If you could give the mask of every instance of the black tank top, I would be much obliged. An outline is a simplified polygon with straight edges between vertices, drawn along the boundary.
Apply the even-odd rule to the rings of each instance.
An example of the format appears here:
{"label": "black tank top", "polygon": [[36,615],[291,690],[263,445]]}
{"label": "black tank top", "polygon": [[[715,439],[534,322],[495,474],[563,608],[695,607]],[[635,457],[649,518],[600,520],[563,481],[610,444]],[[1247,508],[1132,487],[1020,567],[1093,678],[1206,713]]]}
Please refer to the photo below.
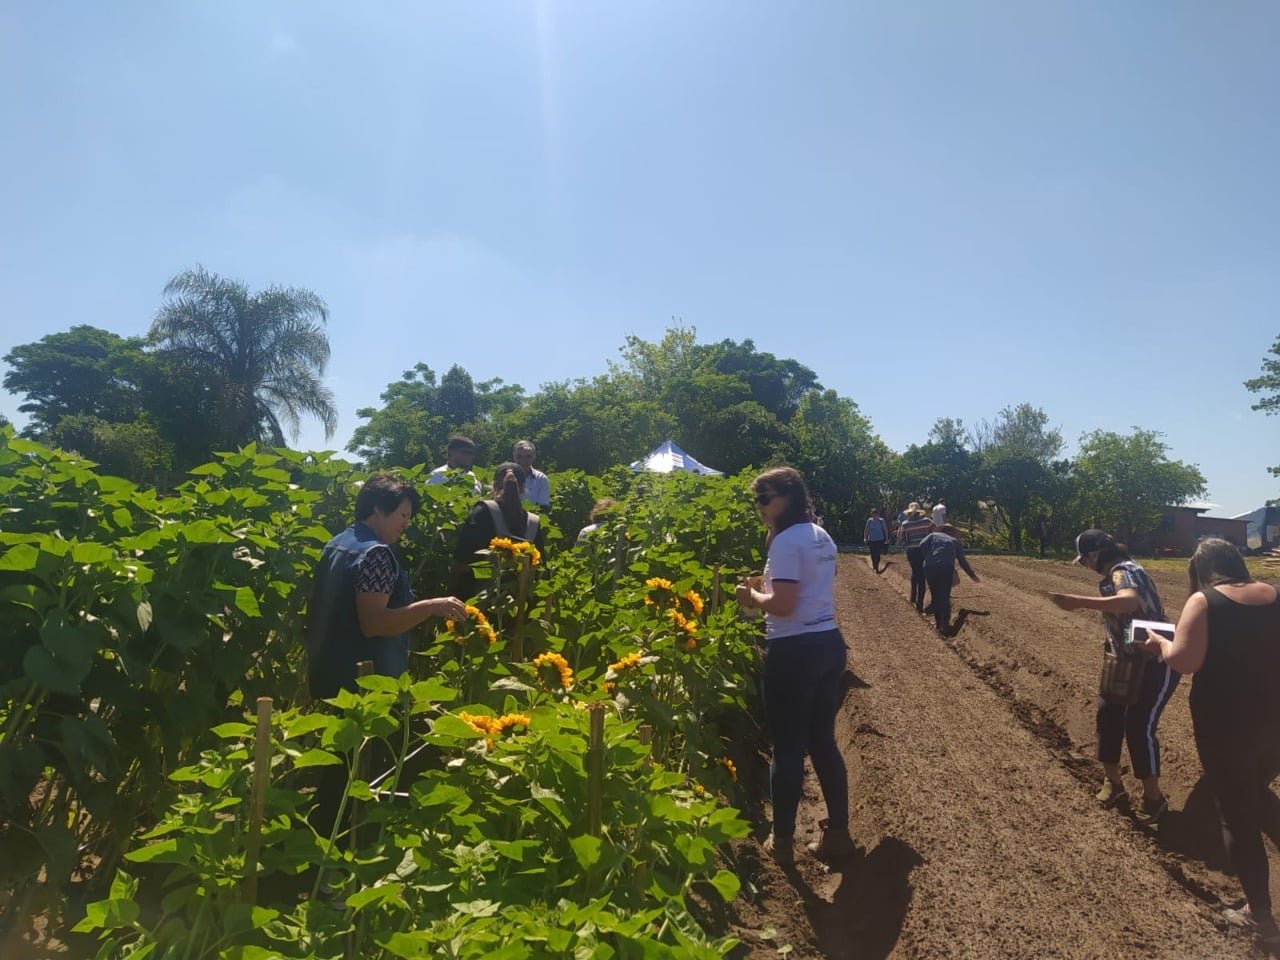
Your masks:
{"label": "black tank top", "polygon": [[1280,717],[1280,592],[1271,604],[1249,605],[1234,601],[1210,586],[1204,592],[1208,606],[1208,643],[1204,664],[1195,675],[1189,700],[1197,737],[1206,735],[1247,736],[1275,726]]}

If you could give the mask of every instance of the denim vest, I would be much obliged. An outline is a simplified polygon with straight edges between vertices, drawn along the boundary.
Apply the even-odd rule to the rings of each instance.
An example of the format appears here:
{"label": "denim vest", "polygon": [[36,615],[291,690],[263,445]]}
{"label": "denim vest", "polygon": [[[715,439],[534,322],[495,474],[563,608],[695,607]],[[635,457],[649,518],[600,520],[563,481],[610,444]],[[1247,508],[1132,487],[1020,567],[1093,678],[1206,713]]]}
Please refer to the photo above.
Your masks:
{"label": "denim vest", "polygon": [[[369,549],[383,544],[365,524],[358,521],[329,541],[319,562],[308,608],[307,644],[310,693],[313,698],[328,698],[336,695],[339,689],[356,690],[356,665],[360,660],[373,660],[374,673],[398,677],[408,668],[409,634],[384,637],[365,637],[361,630],[356,609],[356,580],[360,565]],[[414,600],[407,576],[392,552],[398,575],[387,608],[402,608]]]}

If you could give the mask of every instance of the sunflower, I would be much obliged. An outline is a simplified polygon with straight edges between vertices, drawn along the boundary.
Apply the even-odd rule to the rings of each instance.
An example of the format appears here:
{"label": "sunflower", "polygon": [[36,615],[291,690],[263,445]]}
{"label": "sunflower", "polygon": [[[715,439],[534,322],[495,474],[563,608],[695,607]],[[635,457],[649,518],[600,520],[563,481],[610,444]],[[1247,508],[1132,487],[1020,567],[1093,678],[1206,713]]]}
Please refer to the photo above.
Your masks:
{"label": "sunflower", "polygon": [[[573,682],[573,671],[564,657],[560,654],[551,652],[540,654],[533,659],[533,666],[538,670],[539,680],[545,686],[549,686],[545,679],[546,675],[552,671],[552,683],[558,682],[559,687],[566,691],[572,688]],[[548,668],[547,674],[543,672],[543,667]]]}

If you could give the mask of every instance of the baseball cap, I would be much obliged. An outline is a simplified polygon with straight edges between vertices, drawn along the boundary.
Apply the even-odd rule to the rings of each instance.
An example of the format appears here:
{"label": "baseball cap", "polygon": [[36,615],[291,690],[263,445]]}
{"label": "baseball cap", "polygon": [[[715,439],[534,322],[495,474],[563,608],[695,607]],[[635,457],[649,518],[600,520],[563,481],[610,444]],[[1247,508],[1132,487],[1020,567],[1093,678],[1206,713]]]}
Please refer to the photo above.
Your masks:
{"label": "baseball cap", "polygon": [[1077,556],[1075,562],[1079,563],[1084,555],[1102,549],[1115,543],[1111,535],[1099,529],[1086,529],[1076,538]]}

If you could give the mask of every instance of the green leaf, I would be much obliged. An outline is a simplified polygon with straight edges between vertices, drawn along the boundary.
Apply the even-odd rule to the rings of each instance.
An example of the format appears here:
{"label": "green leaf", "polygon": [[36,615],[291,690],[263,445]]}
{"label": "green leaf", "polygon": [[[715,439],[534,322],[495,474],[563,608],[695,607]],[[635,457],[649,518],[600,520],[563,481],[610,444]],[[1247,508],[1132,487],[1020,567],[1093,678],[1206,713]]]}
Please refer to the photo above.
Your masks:
{"label": "green leaf", "polygon": [[304,752],[294,760],[294,768],[299,769],[318,766],[335,765],[343,763],[341,758],[330,752],[319,748],[313,748]]}
{"label": "green leaf", "polygon": [[107,562],[114,558],[115,552],[107,545],[92,541],[80,541],[73,544],[71,551],[72,561],[78,564],[97,564]]}
{"label": "green leaf", "polygon": [[124,529],[131,529],[133,525],[133,517],[129,510],[122,507],[112,511],[112,520],[116,527]]}
{"label": "green leaf", "polygon": [[726,902],[731,902],[737,895],[741,888],[741,882],[735,874],[725,870],[720,870],[709,880]]}
{"label": "green leaf", "polygon": [[224,467],[217,463],[208,463],[197,467],[187,471],[194,476],[212,476],[220,478],[226,475],[227,471]]}
{"label": "green leaf", "polygon": [[227,722],[211,728],[211,732],[216,736],[223,739],[246,739],[253,738],[256,734],[256,729],[253,725],[242,722]]}
{"label": "green leaf", "polygon": [[250,586],[239,586],[235,592],[235,606],[248,617],[257,618],[261,616],[261,612],[256,594]]}
{"label": "green leaf", "polygon": [[151,844],[129,851],[125,856],[129,861],[141,863],[154,861],[167,862],[180,862],[187,859],[190,848],[190,843],[180,843],[179,838],[172,838]]}
{"label": "green leaf", "polygon": [[129,926],[137,920],[140,911],[137,903],[130,899],[114,898],[90,903],[86,907],[86,916],[72,928],[73,932],[86,933],[101,929],[107,931]]}
{"label": "green leaf", "polygon": [[0,571],[29,571],[36,568],[40,553],[39,549],[29,544],[13,544],[0,552]]}
{"label": "green leaf", "polygon": [[53,692],[69,695],[79,694],[80,683],[88,673],[87,669],[76,677],[71,674],[49,654],[47,650],[40,646],[31,646],[26,652],[23,659],[23,673],[27,678]]}
{"label": "green leaf", "polygon": [[588,869],[599,861],[603,845],[601,838],[588,835],[582,835],[571,839],[570,844],[580,864],[584,869]]}
{"label": "green leaf", "polygon": [[346,898],[348,908],[358,910],[371,905],[394,905],[407,906],[401,896],[403,885],[397,882],[389,882],[365,888]]}

